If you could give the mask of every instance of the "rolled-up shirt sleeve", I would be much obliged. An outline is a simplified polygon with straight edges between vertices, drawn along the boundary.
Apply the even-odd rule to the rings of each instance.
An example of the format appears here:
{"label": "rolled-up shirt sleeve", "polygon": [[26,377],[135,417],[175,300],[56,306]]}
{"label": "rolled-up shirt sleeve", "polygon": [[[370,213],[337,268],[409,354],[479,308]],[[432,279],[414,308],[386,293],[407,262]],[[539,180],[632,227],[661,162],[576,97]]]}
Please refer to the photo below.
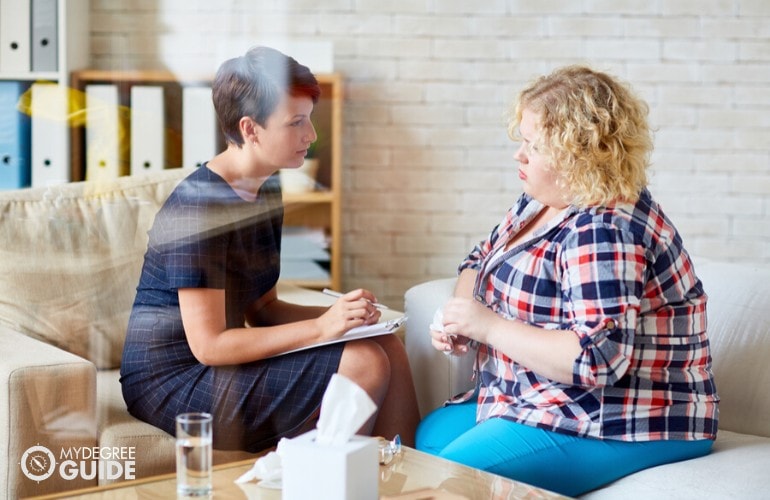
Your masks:
{"label": "rolled-up shirt sleeve", "polygon": [[561,327],[576,333],[582,349],[573,366],[573,384],[584,387],[597,387],[615,385],[628,371],[633,353],[635,331],[644,289],[646,262],[644,247],[634,234],[611,225],[592,222],[575,231],[564,241],[560,257],[562,274],[561,279],[566,323]]}

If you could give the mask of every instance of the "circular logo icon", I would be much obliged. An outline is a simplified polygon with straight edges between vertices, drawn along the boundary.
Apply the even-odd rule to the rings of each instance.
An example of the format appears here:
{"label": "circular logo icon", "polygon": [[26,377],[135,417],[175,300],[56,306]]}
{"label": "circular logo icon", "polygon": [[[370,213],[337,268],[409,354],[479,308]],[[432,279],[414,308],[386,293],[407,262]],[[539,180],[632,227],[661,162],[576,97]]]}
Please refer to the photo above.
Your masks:
{"label": "circular logo icon", "polygon": [[30,479],[39,482],[44,480],[51,476],[54,472],[56,463],[54,454],[47,448],[40,445],[29,447],[24,453],[20,465],[25,476]]}

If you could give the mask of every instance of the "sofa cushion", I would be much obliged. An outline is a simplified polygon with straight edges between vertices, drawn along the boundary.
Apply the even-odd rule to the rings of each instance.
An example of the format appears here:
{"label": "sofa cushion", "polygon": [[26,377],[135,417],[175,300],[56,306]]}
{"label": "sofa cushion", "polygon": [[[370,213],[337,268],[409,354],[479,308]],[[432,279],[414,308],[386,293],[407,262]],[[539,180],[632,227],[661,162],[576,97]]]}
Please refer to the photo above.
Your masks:
{"label": "sofa cushion", "polygon": [[[135,478],[140,479],[164,473],[175,472],[175,441],[173,436],[158,428],[137,419],[129,414],[122,396],[119,370],[104,370],[97,373],[97,390],[99,437],[99,446],[110,448],[134,448],[136,457],[135,470]],[[231,450],[213,450],[213,461],[214,465],[249,459],[255,459],[263,453],[254,454],[243,451]],[[117,482],[121,480],[100,479],[100,485]]]}
{"label": "sofa cushion", "polygon": [[641,499],[671,498],[700,500],[706,498],[742,499],[765,498],[770,490],[770,476],[767,472],[767,465],[770,461],[770,438],[755,436],[720,430],[711,453],[703,457],[646,469],[621,479],[603,488],[580,497],[588,500],[621,499],[628,500]]}
{"label": "sofa cushion", "polygon": [[712,350],[714,376],[720,400],[719,429],[770,437],[770,400],[767,389],[770,385],[770,325],[768,315],[770,308],[770,270],[747,264],[733,264],[707,261],[701,262],[696,261],[696,272],[702,281],[707,294],[708,332]]}
{"label": "sofa cushion", "polygon": [[34,188],[0,193],[0,323],[92,361],[99,368],[111,368],[119,366],[127,322],[137,285],[147,241],[147,233],[156,212],[178,182],[189,170],[173,169],[148,176],[119,178],[110,181],[80,182],[48,188]]}

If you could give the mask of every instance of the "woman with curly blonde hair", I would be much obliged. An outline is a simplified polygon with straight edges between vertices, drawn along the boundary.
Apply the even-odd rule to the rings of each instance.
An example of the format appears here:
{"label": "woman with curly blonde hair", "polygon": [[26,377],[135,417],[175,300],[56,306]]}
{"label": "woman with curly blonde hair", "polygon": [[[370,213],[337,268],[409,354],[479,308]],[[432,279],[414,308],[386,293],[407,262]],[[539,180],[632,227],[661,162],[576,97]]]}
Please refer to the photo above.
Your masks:
{"label": "woman with curly blonde hair", "polygon": [[618,79],[583,66],[569,66],[542,77],[523,90],[511,112],[509,135],[521,144],[516,153],[524,193],[486,240],[477,245],[461,264],[454,296],[445,304],[430,333],[435,348],[455,356],[476,350],[475,389],[429,414],[417,429],[417,448],[439,456],[575,497],[641,469],[708,454],[717,432],[718,404],[706,327],[706,296],[679,234],[646,187],[652,139],[647,120],[648,106]]}

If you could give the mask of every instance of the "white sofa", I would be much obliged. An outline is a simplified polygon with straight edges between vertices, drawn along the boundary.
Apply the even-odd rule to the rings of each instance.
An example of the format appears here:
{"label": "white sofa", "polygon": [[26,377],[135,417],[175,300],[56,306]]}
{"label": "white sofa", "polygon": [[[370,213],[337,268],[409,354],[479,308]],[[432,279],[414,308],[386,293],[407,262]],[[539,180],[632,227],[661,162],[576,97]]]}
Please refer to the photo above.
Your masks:
{"label": "white sofa", "polygon": [[[708,295],[708,328],[712,349],[713,366],[720,402],[719,433],[711,454],[702,458],[656,467],[636,473],[583,496],[591,500],[618,499],[737,499],[770,498],[770,372],[770,268],[706,261],[696,261],[696,270]],[[405,293],[405,311],[409,318],[406,333],[406,346],[417,387],[422,415],[440,405],[448,398],[473,386],[470,380],[472,356],[449,358],[431,348],[427,332],[434,313],[452,293],[455,278],[430,281],[414,286]]]}

